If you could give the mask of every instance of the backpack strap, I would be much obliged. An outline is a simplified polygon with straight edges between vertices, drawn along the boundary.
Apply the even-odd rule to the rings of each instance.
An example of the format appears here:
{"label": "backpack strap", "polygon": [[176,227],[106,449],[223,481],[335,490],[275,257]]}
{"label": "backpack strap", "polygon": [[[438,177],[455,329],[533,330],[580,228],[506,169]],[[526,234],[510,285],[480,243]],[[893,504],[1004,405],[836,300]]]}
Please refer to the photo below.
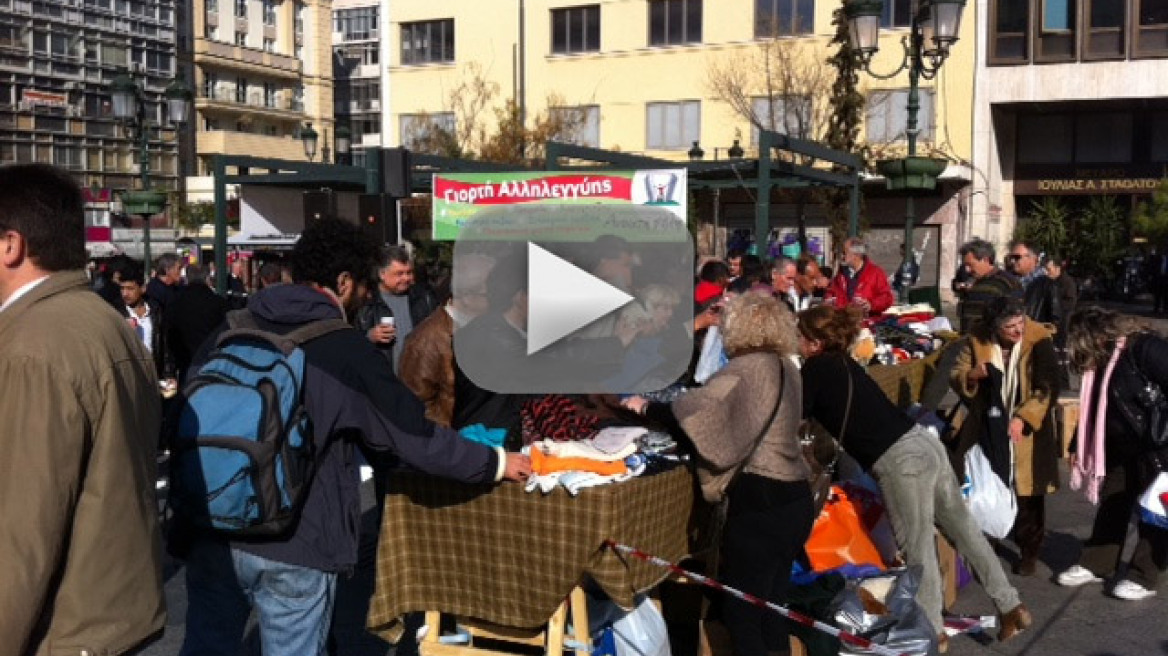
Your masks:
{"label": "backpack strap", "polygon": [[237,337],[250,337],[260,339],[276,345],[287,355],[303,344],[324,335],[352,327],[342,319],[328,319],[311,322],[284,334],[263,330],[248,309],[242,309],[228,312],[227,321],[229,329],[223,332],[217,339],[216,346],[221,346],[228,341]]}

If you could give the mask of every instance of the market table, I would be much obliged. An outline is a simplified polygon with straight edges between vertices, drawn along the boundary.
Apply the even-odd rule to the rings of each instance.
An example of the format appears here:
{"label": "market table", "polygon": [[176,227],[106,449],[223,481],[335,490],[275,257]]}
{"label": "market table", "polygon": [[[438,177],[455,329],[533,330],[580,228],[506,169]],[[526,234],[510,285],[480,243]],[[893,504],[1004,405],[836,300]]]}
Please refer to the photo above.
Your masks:
{"label": "market table", "polygon": [[[394,642],[401,635],[400,617],[407,612],[427,611],[427,624],[436,621],[438,613],[454,614],[460,624],[477,620],[498,628],[540,632],[547,626],[548,653],[557,655],[570,596],[572,613],[580,624],[584,595],[578,586],[588,578],[621,607],[632,608],[635,597],[666,578],[668,571],[636,560],[627,560],[602,546],[607,538],[632,545],[675,562],[687,555],[695,486],[688,468],[680,467],[608,486],[585,489],[575,498],[559,487],[547,495],[525,492],[521,484],[467,485],[419,474],[395,474],[389,487],[379,539],[376,582],[367,624],[370,630]],[[438,626],[431,626],[422,653],[451,653],[454,646],[436,643]],[[506,630],[483,631],[488,635],[509,634]],[[586,621],[581,634],[587,639]]]}

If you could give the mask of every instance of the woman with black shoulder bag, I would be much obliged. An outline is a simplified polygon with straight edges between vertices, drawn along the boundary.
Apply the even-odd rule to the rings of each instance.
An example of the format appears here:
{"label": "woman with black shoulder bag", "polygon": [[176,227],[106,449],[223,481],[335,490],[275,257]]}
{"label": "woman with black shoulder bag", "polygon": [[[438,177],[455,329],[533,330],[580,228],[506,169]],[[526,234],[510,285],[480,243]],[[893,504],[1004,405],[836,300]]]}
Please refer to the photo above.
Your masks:
{"label": "woman with black shoulder bag", "polygon": [[[1168,399],[1168,343],[1134,318],[1097,307],[1087,307],[1071,316],[1068,344],[1072,369],[1082,373],[1079,426],[1071,450],[1071,488],[1083,488],[1089,500],[1099,506],[1091,532],[1078,563],[1057,576],[1059,584],[1072,587],[1101,582],[1115,575],[1121,559],[1130,519],[1140,495],[1167,464]],[[1168,564],[1168,531],[1140,521],[1137,542],[1125,579],[1116,581],[1109,592],[1119,600],[1138,601],[1154,595],[1159,576]]]}
{"label": "woman with black shoulder bag", "polygon": [[[795,324],[789,310],[769,294],[747,293],[730,300],[722,314],[723,341],[730,362],[707,381],[703,387],[691,390],[670,404],[649,403],[639,396],[626,399],[623,405],[660,424],[675,427],[674,434],[689,439],[698,464],[698,479],[704,498],[711,503],[728,498],[720,578],[725,584],[778,604],[784,604],[793,560],[800,554],[814,520],[808,468],[797,436],[802,408],[800,375],[793,360]],[[734,598],[727,598],[722,614],[737,656],[764,656],[789,652],[789,645],[784,618]]]}

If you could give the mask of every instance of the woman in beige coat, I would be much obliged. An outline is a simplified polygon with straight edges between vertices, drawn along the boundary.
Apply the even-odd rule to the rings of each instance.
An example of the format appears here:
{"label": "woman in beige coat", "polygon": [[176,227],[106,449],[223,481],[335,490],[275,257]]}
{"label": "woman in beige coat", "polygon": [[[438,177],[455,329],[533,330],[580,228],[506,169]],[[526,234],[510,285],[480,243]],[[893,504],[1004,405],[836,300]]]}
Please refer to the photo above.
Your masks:
{"label": "woman in beige coat", "polygon": [[[964,453],[975,444],[980,444],[994,469],[1006,483],[1012,474],[1019,512],[1014,527],[1014,539],[1020,550],[1020,558],[1014,573],[1029,576],[1034,574],[1045,531],[1045,495],[1056,492],[1059,482],[1058,466],[1059,442],[1051,411],[1058,397],[1059,365],[1052,338],[1052,328],[1029,319],[1020,300],[1002,297],[987,303],[980,323],[976,325],[951,374],[952,387],[968,405],[969,412],[958,433],[955,463],[960,473]],[[1013,446],[1013,465],[1011,469],[1009,447]]]}

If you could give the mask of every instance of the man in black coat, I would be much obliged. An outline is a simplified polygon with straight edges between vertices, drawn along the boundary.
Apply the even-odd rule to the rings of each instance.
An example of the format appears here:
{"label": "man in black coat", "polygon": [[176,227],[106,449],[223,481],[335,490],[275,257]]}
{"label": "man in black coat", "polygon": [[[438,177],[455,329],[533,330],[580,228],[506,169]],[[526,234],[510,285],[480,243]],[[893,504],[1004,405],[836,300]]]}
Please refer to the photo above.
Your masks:
{"label": "man in black coat", "polygon": [[229,304],[227,300],[218,295],[208,286],[205,270],[197,264],[187,266],[187,284],[174,299],[168,312],[166,330],[180,380],[184,378],[194,355],[203,343],[225,319]]}
{"label": "man in black coat", "polygon": [[1033,320],[1058,327],[1062,321],[1063,315],[1060,295],[1056,281],[1048,277],[1046,270],[1042,265],[1037,249],[1023,240],[1013,242],[1008,260],[1012,272],[1023,286],[1023,299],[1027,314]]}
{"label": "man in black coat", "polygon": [[146,296],[145,273],[141,264],[132,260],[122,271],[120,285],[122,304],[119,310],[153,356],[158,380],[163,381],[175,378],[174,363],[165,334],[165,323],[164,312],[161,305]]}

